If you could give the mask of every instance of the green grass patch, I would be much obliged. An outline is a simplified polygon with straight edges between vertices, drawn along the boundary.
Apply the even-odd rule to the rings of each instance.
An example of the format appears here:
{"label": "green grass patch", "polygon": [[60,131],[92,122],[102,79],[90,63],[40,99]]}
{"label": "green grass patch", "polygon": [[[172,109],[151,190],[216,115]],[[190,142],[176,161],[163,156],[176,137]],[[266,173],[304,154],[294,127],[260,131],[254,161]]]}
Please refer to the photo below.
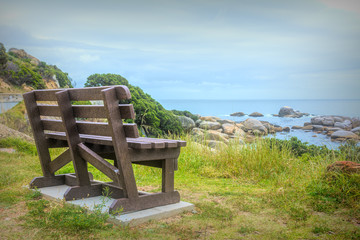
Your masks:
{"label": "green grass patch", "polygon": [[[35,239],[112,239],[116,238],[131,239],[303,239],[358,239],[360,234],[359,223],[359,174],[326,173],[326,166],[335,161],[347,159],[349,152],[340,151],[321,154],[311,152],[299,154],[295,152],[288,142],[276,142],[266,139],[250,145],[239,146],[233,143],[224,148],[214,151],[193,141],[190,136],[182,136],[187,142],[187,147],[183,148],[179,159],[179,169],[175,174],[175,188],[180,192],[182,200],[195,203],[197,213],[186,213],[170,219],[155,221],[133,228],[110,225],[107,221],[111,216],[89,211],[62,203],[58,204],[41,199],[38,192],[29,191],[23,188],[34,177],[42,175],[38,157],[34,153],[35,145],[24,143],[18,140],[6,139],[0,141],[4,146],[18,149],[16,153],[0,153],[0,205],[2,209],[0,225],[0,238],[7,239],[12,237]],[[161,185],[161,170],[147,167],[134,165],[134,170],[139,190],[158,191]],[[108,181],[109,179],[89,164],[89,169],[97,180]],[[74,173],[71,162],[57,173]],[[52,149],[50,152],[53,158],[62,153],[65,149]],[[353,151],[349,156],[356,156]]]}

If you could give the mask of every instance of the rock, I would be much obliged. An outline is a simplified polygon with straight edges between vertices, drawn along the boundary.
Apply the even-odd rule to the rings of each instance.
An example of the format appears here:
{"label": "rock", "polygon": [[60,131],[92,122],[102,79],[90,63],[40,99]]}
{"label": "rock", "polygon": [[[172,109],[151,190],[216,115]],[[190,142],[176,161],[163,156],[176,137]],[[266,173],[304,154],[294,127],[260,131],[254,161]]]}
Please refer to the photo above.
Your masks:
{"label": "rock", "polygon": [[341,122],[344,120],[340,117],[337,116],[333,117],[334,122]]}
{"label": "rock", "polygon": [[327,128],[326,131],[330,131],[334,132],[339,130],[343,130],[341,128],[335,127],[330,127],[332,128]]}
{"label": "rock", "polygon": [[245,113],[241,112],[237,112],[230,114],[230,116],[234,116],[239,117],[245,116]]}
{"label": "rock", "polygon": [[310,122],[306,122],[305,121],[304,126],[312,125],[312,123]]}
{"label": "rock", "polygon": [[302,129],[302,127],[300,126],[294,125],[294,127],[293,125],[291,129]]}
{"label": "rock", "polygon": [[191,118],[184,116],[177,116],[179,120],[180,121],[183,128],[183,129],[187,131],[193,129],[195,127],[195,123]]}
{"label": "rock", "polygon": [[25,59],[30,59],[30,63],[33,65],[39,66],[38,65],[40,64],[40,60],[27,53],[22,49],[10,48],[9,51],[9,53],[12,53],[16,55],[17,57]]}
{"label": "rock", "polygon": [[232,135],[234,133],[236,126],[236,125],[228,123],[226,123],[222,125],[223,131],[225,134]]}
{"label": "rock", "polygon": [[350,131],[340,130],[335,132],[331,135],[331,139],[337,140],[340,139],[338,140],[347,139],[345,140],[349,139],[353,139],[356,140],[360,137],[359,136],[352,132]]}
{"label": "rock", "polygon": [[201,119],[199,120],[206,121],[215,122],[219,120],[220,120],[222,119],[212,116],[204,116],[199,118]]}
{"label": "rock", "polygon": [[309,125],[302,127],[302,130],[313,130],[313,126],[312,125]]}
{"label": "rock", "polygon": [[331,117],[325,117],[322,122],[323,124],[321,125],[328,126],[334,126],[334,119]]}
{"label": "rock", "polygon": [[205,143],[207,145],[211,148],[222,148],[226,147],[226,144],[224,142],[213,140],[206,140]]}
{"label": "rock", "polygon": [[197,127],[199,127],[202,121],[203,120],[198,119],[195,123]]}
{"label": "rock", "polygon": [[282,132],[283,131],[282,127],[278,126],[279,127],[274,127],[275,132]]}
{"label": "rock", "polygon": [[358,134],[360,133],[360,127],[357,127],[353,129],[352,128],[351,132]]}
{"label": "rock", "polygon": [[327,171],[337,172],[352,173],[360,173],[360,164],[355,162],[349,161],[338,161],[328,166],[327,167]]}
{"label": "rock", "polygon": [[204,137],[204,131],[202,129],[198,128],[193,128],[192,131],[192,135],[197,139],[202,140]]}
{"label": "rock", "polygon": [[235,137],[239,137],[242,138],[246,137],[246,135],[245,131],[240,128],[236,128],[234,132]]}
{"label": "rock", "polygon": [[353,128],[360,127],[360,118],[353,118],[351,119],[352,125]]}
{"label": "rock", "polygon": [[313,131],[324,131],[324,127],[320,125],[312,125],[313,127]]}
{"label": "rock", "polygon": [[235,122],[235,121],[230,120],[226,119],[222,119],[217,121],[222,124],[227,124],[225,123],[229,124],[233,124],[234,126]]}
{"label": "rock", "polygon": [[267,131],[266,127],[262,125],[262,123],[258,120],[250,118],[246,119],[243,123],[243,124],[247,131],[248,130],[258,130],[262,132],[267,133]]}
{"label": "rock", "polygon": [[248,116],[255,117],[263,117],[264,115],[258,112],[254,112],[252,113]]}
{"label": "rock", "polygon": [[283,130],[285,132],[290,132],[290,127],[284,127]]}
{"label": "rock", "polygon": [[312,137],[317,137],[317,135],[312,135]]}
{"label": "rock", "polygon": [[283,106],[285,107],[281,107],[281,109],[279,111],[279,117],[283,117],[289,115],[295,115],[295,111],[293,110],[294,109],[288,106]]}
{"label": "rock", "polygon": [[207,130],[209,131],[205,132],[205,138],[208,140],[212,140],[221,141],[227,143],[228,143],[228,138],[230,137],[226,134],[221,133],[213,130]]}
{"label": "rock", "polygon": [[314,125],[323,125],[323,120],[325,120],[321,117],[315,117],[311,118],[311,124]]}
{"label": "rock", "polygon": [[199,127],[203,129],[207,129],[214,130],[219,129],[221,128],[221,124],[219,122],[207,121],[202,121],[199,125]]}
{"label": "rock", "polygon": [[352,129],[352,122],[349,120],[345,120],[342,122],[336,122],[334,125],[334,127],[342,128],[343,129],[348,130]]}

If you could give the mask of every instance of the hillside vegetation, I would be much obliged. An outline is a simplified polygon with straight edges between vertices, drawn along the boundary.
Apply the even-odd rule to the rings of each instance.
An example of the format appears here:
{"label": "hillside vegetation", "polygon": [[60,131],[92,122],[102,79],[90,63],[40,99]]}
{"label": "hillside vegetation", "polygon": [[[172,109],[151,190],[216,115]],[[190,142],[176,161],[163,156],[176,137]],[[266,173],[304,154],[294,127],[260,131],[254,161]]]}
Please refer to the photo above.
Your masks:
{"label": "hillside vegetation", "polygon": [[63,72],[55,65],[49,65],[32,56],[21,49],[12,48],[7,52],[2,43],[0,43],[0,77],[3,83],[0,87],[0,92],[11,92],[12,88],[14,88],[18,91],[22,92],[31,90],[32,89],[36,89],[55,88],[60,87],[64,88],[69,87],[73,87],[72,82],[68,74]]}
{"label": "hillside vegetation", "polygon": [[183,130],[180,122],[173,112],[167,110],[158,102],[145,92],[139,87],[131,85],[125,78],[120,75],[112,74],[94,74],[89,76],[86,83],[85,82],[85,87],[105,86],[116,85],[124,85],[128,87],[131,93],[132,98],[131,103],[133,104],[136,115],[135,122],[142,131],[147,135],[155,136],[171,134],[181,134]]}

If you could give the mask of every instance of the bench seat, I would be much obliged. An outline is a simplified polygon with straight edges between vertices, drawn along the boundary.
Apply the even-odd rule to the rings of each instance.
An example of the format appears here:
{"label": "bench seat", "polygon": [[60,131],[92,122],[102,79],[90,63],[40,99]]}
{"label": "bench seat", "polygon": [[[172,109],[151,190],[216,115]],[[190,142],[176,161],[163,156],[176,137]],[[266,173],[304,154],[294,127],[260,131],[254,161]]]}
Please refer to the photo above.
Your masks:
{"label": "bench seat", "polygon": [[[137,138],[126,138],[129,148],[136,149],[154,149],[171,148],[175,148],[187,146],[185,141],[162,139],[149,138],[141,137]],[[113,146],[112,137],[106,136],[91,135],[85,134],[80,134],[80,138],[83,142],[88,143],[103,145],[109,146]],[[49,139],[66,140],[66,136],[65,132],[57,132],[55,133],[45,133],[46,138]]]}

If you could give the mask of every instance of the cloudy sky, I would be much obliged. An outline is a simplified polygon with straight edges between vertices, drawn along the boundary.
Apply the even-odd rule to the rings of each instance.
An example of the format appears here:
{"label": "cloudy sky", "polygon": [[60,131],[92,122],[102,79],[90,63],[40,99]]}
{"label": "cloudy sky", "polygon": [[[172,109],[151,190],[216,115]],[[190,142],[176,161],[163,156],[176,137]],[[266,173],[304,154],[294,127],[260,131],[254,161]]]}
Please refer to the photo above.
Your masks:
{"label": "cloudy sky", "polygon": [[175,0],[112,0],[92,1],[0,0],[0,42],[4,43],[6,49],[13,47],[25,50],[32,55],[67,72],[76,83],[76,87],[82,87],[89,75],[96,73],[117,73],[128,79],[131,84],[141,87],[156,99],[360,99],[360,0]]}

